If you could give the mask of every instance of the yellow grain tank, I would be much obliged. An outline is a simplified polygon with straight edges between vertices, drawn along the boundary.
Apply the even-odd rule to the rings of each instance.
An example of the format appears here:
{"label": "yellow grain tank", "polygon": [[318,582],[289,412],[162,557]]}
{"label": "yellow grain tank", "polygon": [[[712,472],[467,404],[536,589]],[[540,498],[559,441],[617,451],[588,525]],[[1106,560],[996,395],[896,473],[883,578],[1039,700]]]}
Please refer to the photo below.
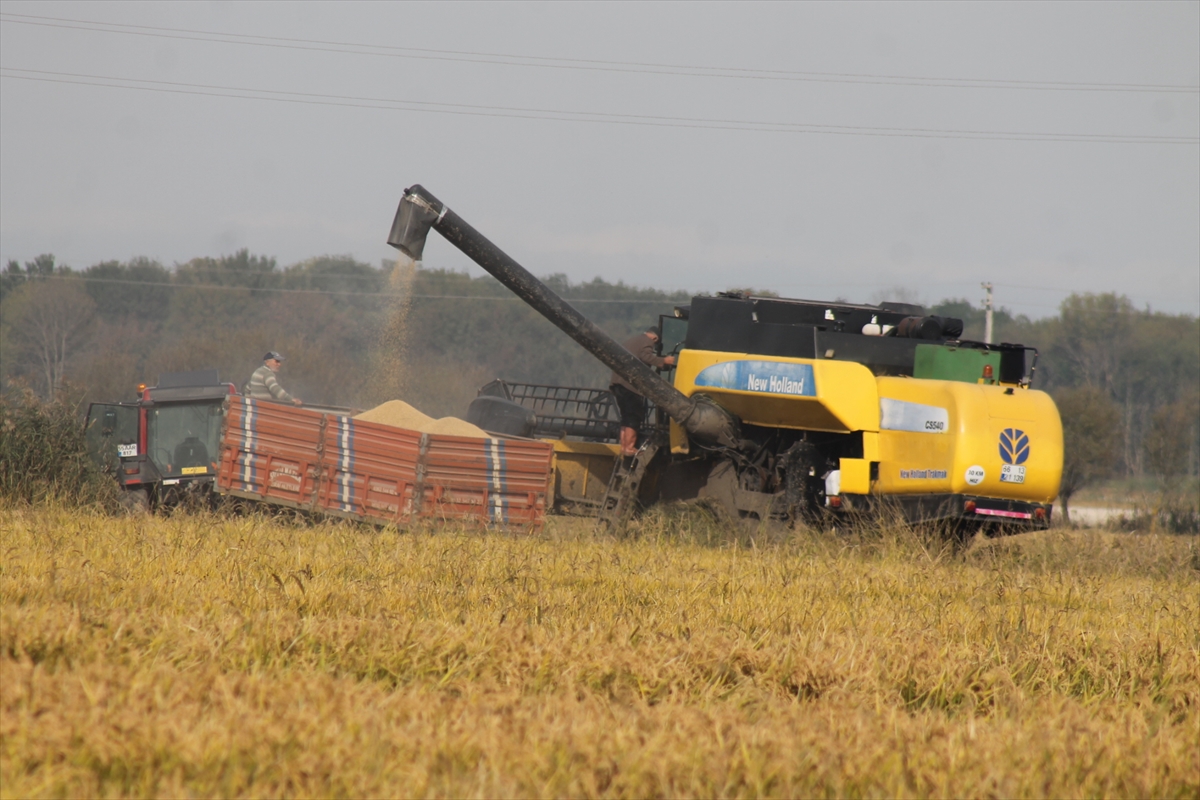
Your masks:
{"label": "yellow grain tank", "polygon": [[[1062,472],[1062,429],[1057,409],[1048,394],[1024,386],[874,375],[865,365],[849,361],[777,357],[740,353],[682,350],[673,384],[686,395],[706,394],[748,425],[861,436],[861,458],[840,458],[840,468],[827,483],[832,495],[959,495],[1048,504],[1057,496]],[[689,444],[677,425],[672,427],[672,446],[676,453],[686,452]]]}

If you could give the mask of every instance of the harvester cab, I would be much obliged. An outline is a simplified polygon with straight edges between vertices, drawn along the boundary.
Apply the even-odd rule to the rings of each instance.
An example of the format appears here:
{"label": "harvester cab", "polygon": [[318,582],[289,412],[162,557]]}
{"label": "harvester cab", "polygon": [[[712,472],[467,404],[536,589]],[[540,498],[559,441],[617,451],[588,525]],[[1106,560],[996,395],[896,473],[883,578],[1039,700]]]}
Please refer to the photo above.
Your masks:
{"label": "harvester cab", "polygon": [[220,382],[217,369],[162,374],[156,386],[139,386],[137,400],[114,403],[92,403],[88,409],[86,435],[90,455],[99,466],[114,477],[125,491],[129,505],[148,507],[174,504],[185,498],[211,492],[217,469],[224,402],[237,391],[233,384]]}

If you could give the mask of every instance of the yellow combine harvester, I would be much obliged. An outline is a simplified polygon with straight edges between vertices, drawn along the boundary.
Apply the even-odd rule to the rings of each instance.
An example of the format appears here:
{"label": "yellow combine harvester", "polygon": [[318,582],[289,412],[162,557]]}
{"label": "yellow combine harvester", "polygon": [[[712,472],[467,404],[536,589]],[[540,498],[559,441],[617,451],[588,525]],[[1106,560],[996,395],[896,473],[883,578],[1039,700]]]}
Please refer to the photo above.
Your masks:
{"label": "yellow combine harvester", "polygon": [[[808,472],[799,502],[847,511],[868,508],[887,497],[913,518],[977,517],[1046,523],[1059,487],[1062,465],[1062,431],[1056,408],[1046,393],[1030,389],[1024,366],[1025,348],[988,348],[972,343],[871,341],[861,334],[852,360],[839,360],[838,347],[821,348],[820,357],[801,358],[682,348],[672,384],[687,397],[703,394],[740,419],[742,429],[763,445],[776,440],[775,453],[792,453],[796,468]],[[877,318],[883,309],[805,303],[801,301],[743,298],[747,306],[819,306],[836,314],[870,313]],[[684,429],[671,423],[671,453],[677,457],[692,451]],[[886,347],[901,358],[911,351],[917,369],[902,364],[870,363]],[[756,498],[743,495],[748,480],[739,479],[734,504],[744,514]],[[774,487],[787,491],[787,468]],[[831,339],[816,327],[817,338]]]}
{"label": "yellow combine harvester", "polygon": [[961,340],[962,321],[926,315],[919,307],[895,302],[871,306],[724,293],[715,297],[697,297],[661,320],[663,350],[677,354],[677,366],[661,378],[420,186],[404,193],[388,242],[418,260],[431,226],[652,401],[657,419],[647,426],[636,458],[617,458],[602,390],[491,384],[472,408],[473,421],[493,431],[527,435],[553,433],[557,438],[559,507],[590,510],[620,526],[637,502],[710,499],[738,518],[791,521],[893,508],[914,521],[947,520],[968,528],[989,525],[1045,527],[1060,486],[1063,430],[1051,397],[1031,387],[1037,351],[1018,345],[995,345]]}

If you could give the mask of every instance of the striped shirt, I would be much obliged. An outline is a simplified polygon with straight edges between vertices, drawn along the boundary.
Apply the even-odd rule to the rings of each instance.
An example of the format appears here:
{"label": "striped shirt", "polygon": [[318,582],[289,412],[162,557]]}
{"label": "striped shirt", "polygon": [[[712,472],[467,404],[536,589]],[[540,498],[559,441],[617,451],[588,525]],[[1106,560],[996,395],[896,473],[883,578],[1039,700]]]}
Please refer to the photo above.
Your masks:
{"label": "striped shirt", "polygon": [[279,383],[270,367],[264,364],[253,373],[245,388],[247,396],[254,399],[273,400],[284,402],[290,402],[294,399]]}

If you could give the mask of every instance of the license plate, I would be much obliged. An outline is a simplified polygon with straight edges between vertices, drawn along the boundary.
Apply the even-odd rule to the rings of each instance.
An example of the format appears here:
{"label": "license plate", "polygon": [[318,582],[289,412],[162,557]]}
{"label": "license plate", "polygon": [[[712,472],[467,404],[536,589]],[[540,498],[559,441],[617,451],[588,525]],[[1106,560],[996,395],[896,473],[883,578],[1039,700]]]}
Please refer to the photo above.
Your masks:
{"label": "license plate", "polygon": [[1023,484],[1025,481],[1026,468],[1024,466],[1012,465],[1003,465],[1001,469],[1000,480],[1002,482],[1018,484]]}
{"label": "license plate", "polygon": [[117,453],[119,457],[133,457],[137,455],[137,444],[117,444]]}
{"label": "license plate", "polygon": [[186,475],[206,474],[208,472],[208,468],[203,466],[198,466],[196,467],[186,467],[181,469],[181,474]]}

